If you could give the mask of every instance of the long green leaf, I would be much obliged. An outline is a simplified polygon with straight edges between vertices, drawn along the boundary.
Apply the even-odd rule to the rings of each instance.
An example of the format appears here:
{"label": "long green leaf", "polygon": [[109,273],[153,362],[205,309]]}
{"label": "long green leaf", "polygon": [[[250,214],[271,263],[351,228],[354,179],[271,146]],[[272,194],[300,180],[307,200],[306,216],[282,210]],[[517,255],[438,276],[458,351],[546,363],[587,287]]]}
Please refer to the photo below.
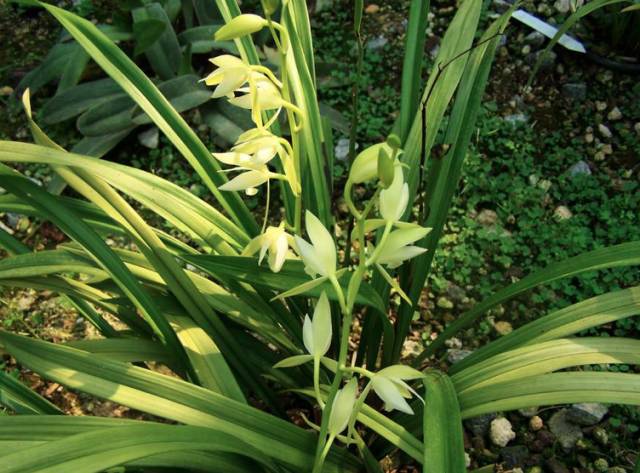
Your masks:
{"label": "long green leaf", "polygon": [[426,32],[430,0],[414,0],[411,4],[405,45],[405,49],[402,73],[402,82],[400,116],[400,136],[403,141],[407,139],[410,130],[410,126],[418,110],[422,79],[424,48],[426,40]]}
{"label": "long green leaf", "polygon": [[[258,264],[258,259],[254,257],[232,257],[212,255],[185,255],[183,259],[216,277],[222,276],[233,279],[267,287],[277,291],[285,291],[310,281],[309,275],[305,273],[303,262],[296,260],[288,260],[278,273],[274,273],[267,267]],[[379,295],[368,284],[363,284],[356,300],[358,303],[370,306],[384,313],[384,305]],[[318,298],[324,290],[330,299],[337,300],[334,290],[328,281],[305,292],[305,294]],[[349,282],[348,273],[346,273],[339,279],[346,291]]]}
{"label": "long green leaf", "polygon": [[[19,449],[37,446],[48,441],[54,441],[82,433],[87,433],[108,428],[147,425],[158,425],[152,423],[115,418],[58,416],[5,416],[0,421],[0,457],[10,454]],[[159,455],[128,462],[127,466],[138,467],[191,468],[197,471],[203,471],[216,465],[218,473],[244,473],[252,468],[256,468],[256,464],[245,457],[224,453],[208,453],[196,451],[189,451],[182,454],[175,452],[169,455]]]}
{"label": "long green leaf", "polygon": [[640,375],[629,374],[598,372],[563,372],[547,374],[508,382],[494,384],[459,396],[463,418],[469,418],[491,412],[513,410],[528,407],[587,402],[611,403],[635,405],[640,405]]}
{"label": "long green leaf", "polygon": [[520,379],[578,366],[594,364],[631,364],[640,365],[640,341],[616,337],[607,338],[603,337],[581,337],[583,338],[555,339],[547,342],[537,343],[513,350],[507,351],[481,362],[477,363],[454,375],[452,379],[458,394],[465,393],[493,384]]}
{"label": "long green leaf", "polygon": [[62,9],[46,3],[39,3],[55,17],[86,51],[125,91],[165,134],[188,161],[233,220],[250,235],[257,233],[257,224],[246,206],[236,193],[223,194],[217,187],[225,182],[226,178],[218,172],[220,168],[202,142],[150,80],[110,39],[90,22]]}
{"label": "long green leaf", "polygon": [[0,403],[7,406],[19,414],[53,415],[62,413],[56,406],[27,387],[7,373],[0,371]]}
{"label": "long green leaf", "polygon": [[446,374],[438,371],[427,371],[425,375],[424,383],[425,387],[424,428],[424,450],[423,473],[462,473],[466,472],[466,467],[462,423],[459,406],[455,389],[451,380]]}
{"label": "long green leaf", "polygon": [[225,252],[221,239],[237,247],[248,241],[246,235],[234,224],[218,211],[189,192],[170,182],[141,170],[107,161],[71,153],[38,145],[16,142],[0,141],[0,161],[39,163],[82,169],[99,176],[110,184],[159,214],[180,229],[187,231],[200,241],[204,242]]}
{"label": "long green leaf", "polygon": [[[0,331],[0,342],[21,363],[45,377],[70,387],[155,415],[190,425],[208,427],[239,437],[276,461],[300,471],[312,464],[316,440],[316,436],[283,420],[252,407],[227,398],[211,391],[165,375],[100,357],[78,350],[7,333]],[[326,467],[329,472],[354,472],[356,463],[353,457],[334,447],[328,457]]]}
{"label": "long green leaf", "polygon": [[[275,466],[266,456],[238,437],[211,428],[151,424],[147,425],[134,425],[97,430],[75,435],[19,451],[2,457],[3,462],[0,466],[0,473],[20,473],[31,471],[54,473],[72,472],[83,473],[95,473],[136,460],[161,454],[166,455],[175,452],[196,451],[232,453],[254,459],[269,471],[276,471]],[[215,465],[205,471],[219,471]]]}
{"label": "long green leaf", "polygon": [[105,269],[124,292],[140,310],[149,324],[160,338],[175,355],[185,361],[185,367],[189,366],[184,352],[175,333],[171,328],[167,321],[157,309],[153,301],[126,267],[100,237],[92,229],[49,194],[31,181],[3,165],[0,165],[0,186],[36,207],[68,235],[84,246],[90,253],[97,263]]}
{"label": "long green leaf", "polygon": [[432,355],[443,346],[446,340],[460,331],[470,326],[488,310],[530,289],[543,284],[547,284],[555,280],[572,276],[586,272],[602,269],[636,265],[640,264],[640,242],[630,242],[605,248],[601,248],[551,265],[524,278],[518,282],[504,288],[474,307],[450,324],[438,338],[433,342],[417,357],[416,364],[421,362]]}
{"label": "long green leaf", "polygon": [[452,367],[451,372],[456,373],[472,365],[502,352],[528,344],[545,341],[568,336],[590,328],[638,314],[640,314],[640,285],[636,287],[612,292],[592,298],[556,311],[538,319],[483,347]]}
{"label": "long green leaf", "polygon": [[[433,229],[420,244],[428,250],[425,254],[414,259],[402,274],[401,283],[403,288],[409,286],[407,293],[415,307],[427,280],[438,243],[446,222],[452,200],[457,189],[468,148],[474,130],[477,115],[487,82],[499,40],[495,35],[504,29],[510,17],[510,10],[492,24],[482,37],[481,43],[468,56],[466,67],[463,59],[467,54],[454,61],[442,75],[442,81],[446,83],[448,74],[461,74],[456,71],[459,66],[464,68],[462,79],[451,114],[445,138],[446,142],[452,144],[449,152],[443,159],[432,159],[430,163],[429,174],[425,183],[426,193],[425,199],[426,219],[422,225]],[[399,359],[404,341],[409,330],[414,309],[408,304],[404,303],[400,309],[397,325],[393,359]],[[480,2],[464,2],[461,8],[465,8],[472,4],[480,8]],[[419,157],[417,162],[408,163],[414,171],[419,168]],[[437,129],[433,129],[425,138],[432,141]],[[443,113],[447,102],[439,103],[442,107],[438,114]],[[423,143],[428,153],[432,142]],[[408,181],[416,183],[419,179]],[[461,48],[468,43],[462,43]]]}

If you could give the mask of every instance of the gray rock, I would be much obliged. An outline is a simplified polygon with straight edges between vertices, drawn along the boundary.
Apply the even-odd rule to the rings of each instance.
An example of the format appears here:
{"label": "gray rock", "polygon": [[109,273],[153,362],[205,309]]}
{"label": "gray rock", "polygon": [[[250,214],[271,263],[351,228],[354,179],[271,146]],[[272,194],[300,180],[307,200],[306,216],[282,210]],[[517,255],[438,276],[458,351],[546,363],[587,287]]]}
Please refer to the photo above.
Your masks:
{"label": "gray rock", "polygon": [[603,124],[599,124],[598,126],[598,130],[599,132],[603,137],[608,139],[612,137],[613,135],[611,131],[607,126]]}
{"label": "gray rock", "polygon": [[568,83],[563,85],[562,88],[563,95],[571,100],[578,102],[581,102],[585,100],[587,95],[587,84],[578,82],[580,83]]}
{"label": "gray rock", "polygon": [[571,0],[557,0],[554,4],[555,9],[560,13],[568,13],[571,9]]}
{"label": "gray rock", "polygon": [[18,214],[9,212],[5,214],[6,222],[9,227],[13,229],[17,228],[20,222],[21,216]]}
{"label": "gray rock", "polygon": [[581,160],[577,162],[569,168],[568,173],[572,178],[579,175],[591,175],[592,172],[587,162]]}
{"label": "gray rock", "polygon": [[544,43],[546,39],[546,37],[541,33],[537,31],[533,31],[527,35],[524,39],[525,43],[530,45],[533,47],[537,48],[541,47]]}
{"label": "gray rock", "polygon": [[557,55],[554,51],[550,51],[544,55],[544,51],[539,51],[530,54],[525,58],[528,64],[533,67],[537,63],[539,58],[543,56],[540,66],[540,72],[549,71],[553,69],[555,65],[557,59]]}
{"label": "gray rock", "polygon": [[447,359],[449,363],[454,364],[462,360],[474,352],[469,350],[459,349],[448,349],[447,352]]}
{"label": "gray rock", "polygon": [[347,159],[349,152],[350,140],[346,138],[342,138],[338,140],[338,141],[335,147],[334,152],[335,158],[340,161],[343,161]]}
{"label": "gray rock", "polygon": [[602,404],[596,403],[582,403],[578,404],[574,404],[571,408],[569,408],[566,416],[569,421],[582,426],[592,426],[600,422],[605,417],[608,412],[608,407]]}
{"label": "gray rock", "polygon": [[513,468],[523,466],[525,461],[529,455],[529,451],[527,447],[520,445],[515,446],[511,446],[501,449],[500,453],[503,460],[507,468]]}
{"label": "gray rock", "polygon": [[493,413],[489,413],[483,415],[468,419],[464,421],[465,427],[475,436],[484,436],[488,431],[492,421],[496,418],[497,414]]}
{"label": "gray rock", "polygon": [[616,121],[622,119],[623,117],[621,110],[616,106],[608,113],[607,117],[609,120]]}
{"label": "gray rock", "polygon": [[156,149],[159,144],[159,129],[155,126],[138,134],[137,138],[140,144],[150,149]]}
{"label": "gray rock", "polygon": [[452,301],[456,304],[467,304],[469,301],[466,291],[461,287],[451,283],[446,290],[447,294]]}
{"label": "gray rock", "polygon": [[370,50],[377,50],[382,48],[388,43],[388,39],[382,35],[373,38],[366,43],[366,48]]}
{"label": "gray rock", "polygon": [[512,425],[507,419],[503,417],[499,417],[491,421],[490,430],[490,437],[493,444],[501,447],[505,447],[511,440],[515,439],[516,435],[513,430]]}
{"label": "gray rock", "polygon": [[581,429],[576,425],[568,420],[567,415],[569,409],[562,409],[554,414],[549,420],[548,424],[551,431],[556,437],[558,441],[564,450],[567,451],[571,450],[575,445],[577,441],[583,437]]}
{"label": "gray rock", "polygon": [[478,215],[476,219],[481,225],[486,226],[491,226],[496,224],[498,219],[498,215],[495,211],[488,209],[483,209]]}
{"label": "gray rock", "polygon": [[516,113],[518,114],[513,114],[505,116],[504,120],[514,126],[520,123],[526,123],[530,120],[529,119],[528,115],[523,113]]}

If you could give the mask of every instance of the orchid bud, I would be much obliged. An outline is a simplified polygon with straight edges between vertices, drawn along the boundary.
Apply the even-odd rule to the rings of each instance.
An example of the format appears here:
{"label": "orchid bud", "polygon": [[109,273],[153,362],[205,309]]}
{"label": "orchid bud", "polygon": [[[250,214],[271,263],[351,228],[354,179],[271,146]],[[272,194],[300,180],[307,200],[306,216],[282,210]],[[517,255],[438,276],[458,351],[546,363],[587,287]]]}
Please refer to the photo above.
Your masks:
{"label": "orchid bud", "polygon": [[332,331],[330,307],[326,292],[323,292],[316,305],[312,320],[306,315],[303,326],[303,340],[305,347],[310,354],[319,359],[325,355],[329,349],[331,343]]}
{"label": "orchid bud", "polygon": [[236,39],[259,31],[267,25],[267,21],[263,18],[254,14],[243,14],[233,18],[218,30],[215,34],[215,41],[223,41]]}
{"label": "orchid bud", "polygon": [[328,431],[330,435],[336,436],[342,432],[346,428],[353,413],[354,408],[357,396],[357,382],[355,378],[351,378],[344,387],[336,393],[331,409],[328,425]]}
{"label": "orchid bud", "polygon": [[355,159],[351,167],[349,178],[350,181],[356,184],[361,183],[375,179],[378,174],[378,158],[380,149],[384,149],[391,156],[392,150],[386,142],[371,146],[362,151]]}
{"label": "orchid bud", "polygon": [[401,142],[400,138],[395,134],[390,134],[387,138],[386,142],[394,151],[400,148],[402,143]]}
{"label": "orchid bud", "polygon": [[379,179],[382,186],[385,190],[390,187],[394,180],[395,168],[393,158],[386,150],[384,146],[379,149],[377,164],[377,170]]}

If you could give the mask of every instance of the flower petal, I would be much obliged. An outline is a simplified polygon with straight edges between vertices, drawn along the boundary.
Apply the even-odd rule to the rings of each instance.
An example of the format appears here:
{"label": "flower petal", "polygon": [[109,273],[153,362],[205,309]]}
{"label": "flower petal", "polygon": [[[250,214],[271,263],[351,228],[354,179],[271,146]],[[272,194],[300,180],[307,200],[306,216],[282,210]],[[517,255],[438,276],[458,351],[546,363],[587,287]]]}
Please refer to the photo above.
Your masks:
{"label": "flower petal", "polygon": [[266,172],[252,170],[237,176],[218,188],[221,190],[226,191],[238,191],[256,187],[264,183],[268,180],[268,173]]}
{"label": "flower petal", "polygon": [[314,349],[313,326],[312,322],[308,315],[305,315],[303,326],[303,342],[305,347],[309,353],[309,354],[313,355],[315,350]]}
{"label": "flower petal", "polygon": [[331,435],[339,435],[347,426],[353,411],[356,400],[357,392],[357,382],[355,378],[351,378],[343,388],[337,392],[332,405],[328,425],[328,430]]}
{"label": "flower petal", "polygon": [[305,271],[312,277],[318,274],[322,274],[324,276],[323,272],[324,272],[322,261],[319,259],[314,247],[304,240],[296,235],[295,237],[295,241],[297,248],[299,254],[305,264]]}
{"label": "flower petal", "polygon": [[328,276],[336,272],[336,249],[334,239],[317,217],[307,210],[305,215],[307,232],[315,250],[316,255],[319,260],[322,271],[317,271],[324,276]]}
{"label": "flower petal", "polygon": [[373,377],[372,384],[373,388],[376,393],[385,403],[385,409],[388,411],[395,409],[408,414],[413,414],[413,411],[402,395],[393,381],[386,377],[377,375]]}
{"label": "flower petal", "polygon": [[314,356],[321,357],[325,355],[329,349],[331,343],[332,329],[330,305],[325,291],[323,292],[318,301],[315,308],[313,318],[313,325],[314,349],[315,351]]}

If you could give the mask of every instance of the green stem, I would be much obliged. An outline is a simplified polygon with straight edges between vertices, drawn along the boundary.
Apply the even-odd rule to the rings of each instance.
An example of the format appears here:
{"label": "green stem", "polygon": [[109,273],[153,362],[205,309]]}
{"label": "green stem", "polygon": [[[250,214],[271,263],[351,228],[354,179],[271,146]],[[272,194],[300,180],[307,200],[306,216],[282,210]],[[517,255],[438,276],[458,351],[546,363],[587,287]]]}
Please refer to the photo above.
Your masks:
{"label": "green stem", "polygon": [[393,221],[387,221],[383,233],[373,253],[370,258],[366,262],[366,266],[368,267],[374,264],[382,251],[393,226]]}
{"label": "green stem", "polygon": [[320,379],[320,357],[314,357],[314,370],[313,374],[314,378],[314,389],[317,401],[320,407],[320,408],[324,410],[325,406],[324,402],[321,395],[320,388],[319,377]]}

